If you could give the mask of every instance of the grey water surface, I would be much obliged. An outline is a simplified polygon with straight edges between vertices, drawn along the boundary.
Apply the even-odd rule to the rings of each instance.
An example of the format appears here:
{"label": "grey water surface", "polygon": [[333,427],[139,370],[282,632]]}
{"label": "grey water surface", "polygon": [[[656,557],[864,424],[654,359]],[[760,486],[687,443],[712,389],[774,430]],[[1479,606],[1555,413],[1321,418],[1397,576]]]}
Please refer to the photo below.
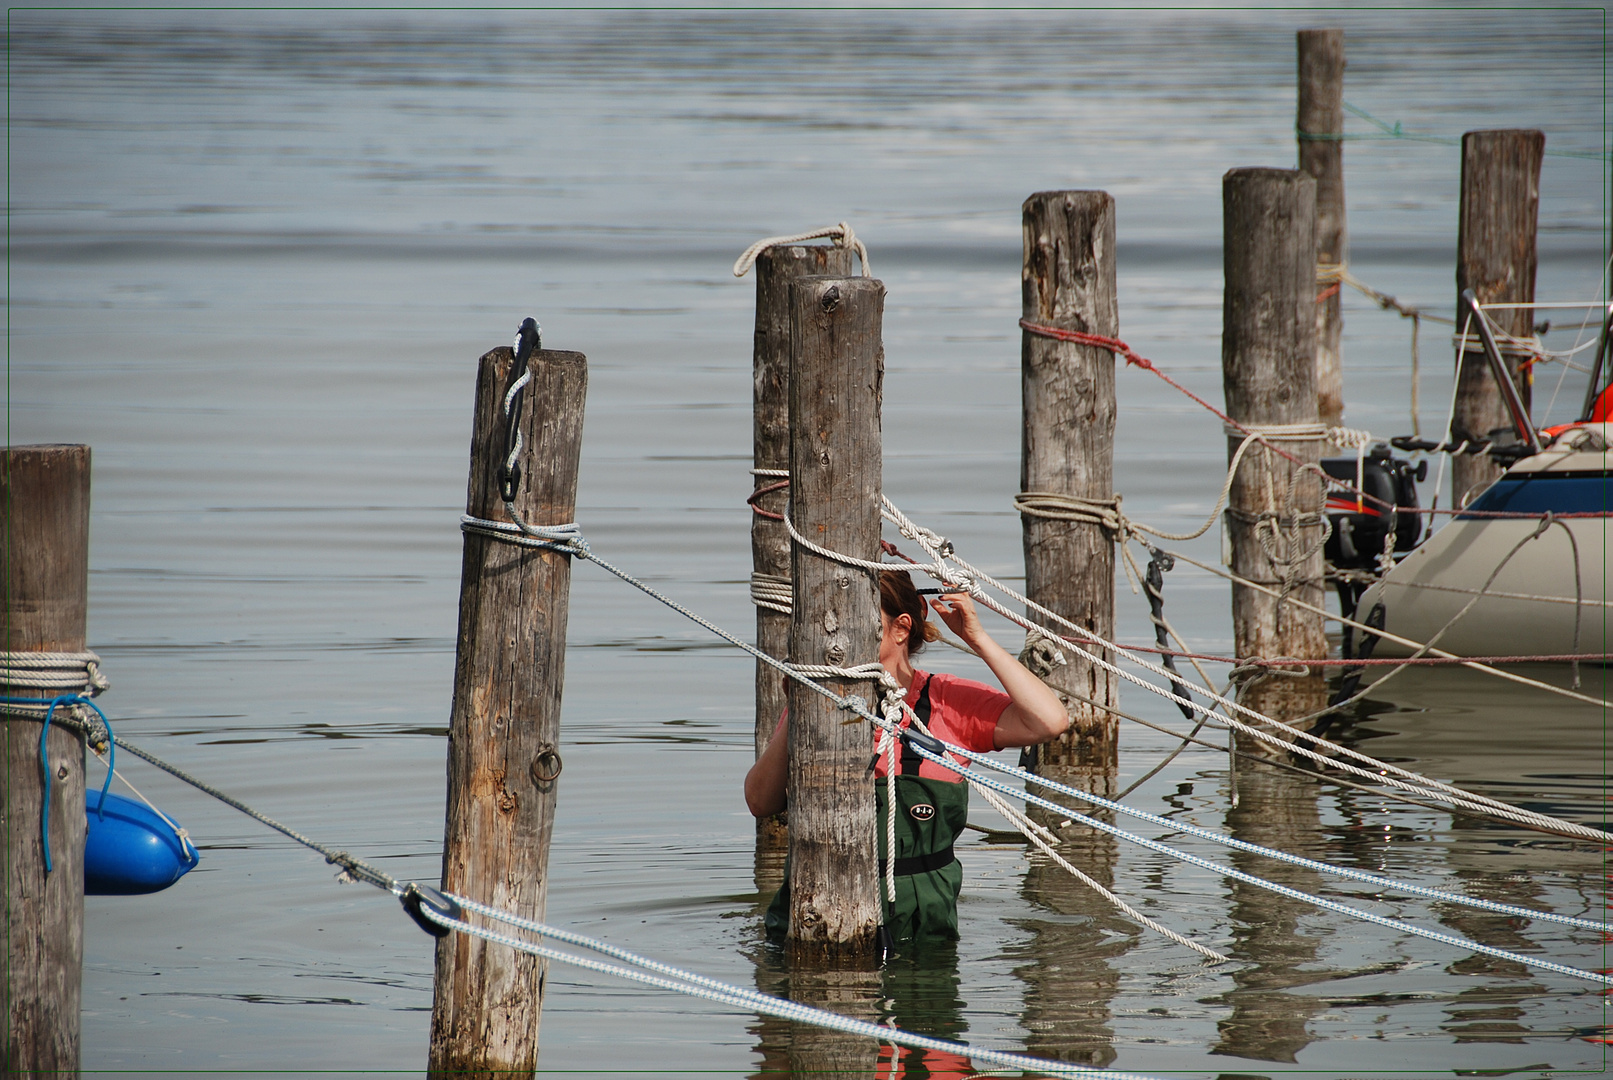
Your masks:
{"label": "grey water surface", "polygon": [[[550,346],[585,351],[591,366],[578,518],[594,549],[741,634],[755,624],[747,593],[752,282],[730,277],[731,260],[755,238],[850,220],[887,286],[884,480],[890,497],[980,565],[1011,580],[1022,572],[1018,516],[1019,204],[1037,189],[1102,188],[1116,196],[1122,336],[1199,393],[1220,402],[1220,176],[1232,166],[1293,164],[1294,30],[1345,25],[1350,103],[1425,140],[1358,138],[1345,146],[1353,271],[1380,289],[1443,314],[1451,311],[1461,131],[1527,125],[1548,133],[1540,202],[1541,298],[1603,296],[1608,217],[1601,12],[1451,8],[1404,11],[265,11],[15,10],[10,14],[8,440],[94,446],[90,635],[114,683],[104,701],[118,733],[308,833],[420,881],[439,874],[446,743],[474,360],[533,314]],[[876,1012],[916,1030],[1134,1072],[1188,1076],[1540,1075],[1603,1070],[1605,998],[1593,984],[1488,959],[1256,891],[1133,846],[1097,842],[1081,857],[1148,915],[1237,957],[1221,968],[1133,926],[1024,848],[971,838],[960,847],[966,878],[958,956],[891,967]],[[380,892],[336,882],[321,858],[134,761],[120,769],[192,832],[202,866],[165,894],[87,900],[82,1057],[90,1072],[423,1072],[431,1002],[432,943]],[[575,568],[549,920],[746,987],[784,988],[791,976],[762,940],[751,823],[738,789],[752,752],[751,661],[591,567]],[[1597,918],[1606,906],[1602,851],[1274,773],[1244,771],[1245,799],[1231,811],[1225,755],[1192,748],[1130,797],[1142,809],[1420,883]],[[1578,821],[1601,822],[1606,785],[1602,710],[1445,670],[1399,677],[1344,735],[1376,754]],[[746,1076],[802,1059],[812,1033],[683,997],[554,966],[541,1031],[541,1071]],[[1121,372],[1116,482],[1131,517],[1183,529],[1210,512],[1226,463],[1218,421],[1144,372]],[[1178,834],[1168,842],[1304,890],[1581,968],[1607,967],[1601,934],[1433,905],[1241,856]],[[1346,422],[1384,436],[1410,432],[1410,324],[1346,294]],[[1167,612],[1196,649],[1230,652],[1227,586],[1184,565],[1168,575]],[[1449,328],[1422,327],[1420,429],[1439,429],[1450,385]],[[1123,728],[1121,784],[1146,772],[1174,741],[1135,724]],[[1539,419],[1569,415],[1581,385],[1542,369]],[[1152,722],[1181,726],[1170,703],[1128,686],[1123,705]],[[1120,584],[1121,639],[1147,641],[1146,605]],[[987,677],[943,650],[934,666]],[[1188,549],[1215,561],[1216,529]],[[935,1057],[904,1075],[950,1075]]]}

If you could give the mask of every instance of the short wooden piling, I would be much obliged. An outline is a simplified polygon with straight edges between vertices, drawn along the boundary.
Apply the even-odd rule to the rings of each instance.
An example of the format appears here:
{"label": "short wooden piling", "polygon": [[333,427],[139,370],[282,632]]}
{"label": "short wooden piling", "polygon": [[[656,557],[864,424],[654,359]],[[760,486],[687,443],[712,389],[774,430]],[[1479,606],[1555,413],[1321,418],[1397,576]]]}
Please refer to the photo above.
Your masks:
{"label": "short wooden piling", "polygon": [[[1301,462],[1318,462],[1322,445],[1315,389],[1315,181],[1304,172],[1263,168],[1230,170],[1224,177],[1224,285],[1223,382],[1228,416],[1249,428],[1308,425],[1316,434],[1304,439],[1284,438],[1275,444]],[[1260,445],[1247,448],[1232,485],[1225,520],[1234,574],[1320,608],[1323,602],[1323,487],[1319,477]],[[1232,606],[1236,654],[1240,657],[1324,659],[1328,652],[1322,618],[1245,585],[1232,585]],[[1325,704],[1325,686],[1318,672],[1303,676],[1268,674],[1245,686],[1244,703],[1278,720],[1298,717]],[[1228,432],[1229,464],[1244,436]]]}
{"label": "short wooden piling", "polygon": [[[768,493],[752,496],[752,505],[762,512],[752,514],[753,580],[787,585],[790,578],[790,540],[782,521],[767,514],[781,514],[788,498],[784,480],[764,473],[789,469],[790,282],[804,276],[851,277],[855,258],[853,250],[836,245],[793,245],[768,248],[756,257],[756,298],[753,367],[753,466],[757,471],[754,490]],[[759,760],[785,706],[787,696],[777,671],[759,660],[755,665],[755,754]],[[790,621],[788,613],[757,605],[756,646],[770,656],[787,657]],[[757,819],[758,852],[779,852],[786,846],[785,813]],[[762,892],[777,890],[776,880],[758,885]]]}
{"label": "short wooden piling", "polygon": [[1316,180],[1316,245],[1319,299],[1316,304],[1316,385],[1319,417],[1328,427],[1341,425],[1344,408],[1341,352],[1342,308],[1338,274],[1348,263],[1343,161],[1343,82],[1345,67],[1344,30],[1335,28],[1297,31],[1298,81],[1297,135],[1299,168]]}
{"label": "short wooden piling", "polygon": [[[876,278],[811,277],[791,283],[790,471],[793,520],[798,533],[827,549],[865,560],[879,560],[881,477],[882,320],[884,287]],[[792,682],[789,691],[789,753],[790,953],[797,962],[865,962],[876,958],[880,910],[877,892],[874,796],[867,768],[872,746],[871,730],[820,695]],[[852,667],[878,662],[880,628],[878,587],[873,573],[825,558],[792,542],[793,610],[788,644],[793,663]],[[856,694],[876,705],[879,685],[876,679],[824,679],[839,694]]]}
{"label": "short wooden piling", "polygon": [[[80,1053],[80,1015],[83,933],[86,755],[83,736],[54,724],[46,740],[46,765],[51,773],[49,835],[52,869],[46,874],[40,824],[44,798],[39,723],[0,718],[6,744],[5,817],[7,840],[6,907],[8,952],[4,980],[7,1026],[3,1065],[4,1076],[78,1076]],[[5,650],[21,652],[81,652],[85,650],[91,457],[90,447],[81,445],[7,446],[0,476],[0,503],[4,514]],[[42,691],[0,685],[6,696],[38,698]]]}
{"label": "short wooden piling", "polygon": [[[1534,300],[1537,254],[1536,239],[1544,134],[1536,130],[1471,131],[1463,135],[1456,288],[1458,297],[1470,287],[1480,303],[1528,303]],[[1458,356],[1458,383],[1452,428],[1454,436],[1483,438],[1500,428],[1512,432],[1513,424],[1487,360],[1478,345],[1476,328],[1470,333],[1475,345]],[[1486,455],[1457,454],[1452,457],[1452,504],[1459,505],[1500,476],[1503,469]],[[1489,316],[1506,332],[1526,338],[1531,334],[1535,311],[1524,308],[1491,311]],[[1526,409],[1530,404],[1532,380],[1529,369],[1519,366],[1523,357],[1504,354]],[[1459,300],[1456,321],[1459,333],[1469,314]]]}
{"label": "short wooden piling", "polygon": [[[1025,329],[1022,338],[1022,492],[1048,492],[1101,503],[1113,499],[1113,442],[1115,427],[1115,354],[1100,347],[1070,343]],[[1113,197],[1103,191],[1053,191],[1034,194],[1023,203],[1022,313],[1027,323],[1109,337],[1119,334],[1115,252],[1115,210]],[[1028,595],[1032,600],[1110,641],[1114,635],[1114,534],[1099,523],[1055,519],[1028,512],[1021,515]],[[1109,711],[1063,695],[1072,723],[1062,737],[1037,749],[1037,772],[1051,777],[1084,778],[1102,793],[1118,766],[1118,719]],[[1117,705],[1116,677],[1066,648],[1067,665],[1058,668],[1053,682],[1106,705]]]}
{"label": "short wooden piling", "polygon": [[[446,832],[442,879],[445,890],[536,920],[544,917],[549,847],[562,761],[558,747],[570,581],[570,557],[467,534],[464,541],[458,646],[450,730]],[[536,1063],[545,967],[537,958],[460,934],[449,934],[438,941],[429,1063],[430,1077],[478,1078],[533,1073]],[[586,359],[581,353],[539,350],[532,354],[521,419],[525,451],[515,504],[529,525],[554,525],[573,521],[586,382]],[[480,358],[466,512],[483,519],[506,519],[496,473],[505,455],[506,426],[500,409],[513,359],[510,349],[500,347]]]}

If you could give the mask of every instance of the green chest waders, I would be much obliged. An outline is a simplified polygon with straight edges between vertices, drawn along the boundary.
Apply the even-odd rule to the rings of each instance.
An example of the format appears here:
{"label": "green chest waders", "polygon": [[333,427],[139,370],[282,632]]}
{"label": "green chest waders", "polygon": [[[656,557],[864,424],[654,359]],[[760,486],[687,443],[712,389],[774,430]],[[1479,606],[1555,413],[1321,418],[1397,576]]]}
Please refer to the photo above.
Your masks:
{"label": "green chest waders", "polygon": [[[885,896],[886,824],[888,809],[887,783],[883,777],[875,780],[879,885],[885,929],[895,941],[934,937],[958,940],[956,903],[962,880],[961,866],[953,853],[953,843],[965,827],[968,804],[967,784],[919,776],[922,757],[904,740],[896,784],[898,811],[896,821],[895,905]],[[789,912],[789,865],[786,859],[784,882],[766,912],[765,925],[769,935],[782,935],[787,931]],[[928,679],[913,711],[927,726],[931,713]]]}

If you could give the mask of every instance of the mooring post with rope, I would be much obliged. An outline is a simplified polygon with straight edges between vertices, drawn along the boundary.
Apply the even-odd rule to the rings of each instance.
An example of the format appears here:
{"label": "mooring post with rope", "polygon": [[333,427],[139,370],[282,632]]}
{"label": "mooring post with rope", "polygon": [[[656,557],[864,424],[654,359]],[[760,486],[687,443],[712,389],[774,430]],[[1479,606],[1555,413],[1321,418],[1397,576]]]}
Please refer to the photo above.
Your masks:
{"label": "mooring post with rope", "polygon": [[[1303,171],[1241,167],[1224,175],[1224,285],[1222,362],[1226,412],[1235,425],[1227,430],[1229,464],[1234,470],[1224,522],[1232,571],[1241,577],[1278,590],[1278,597],[1235,583],[1231,592],[1236,655],[1241,658],[1323,660],[1328,656],[1323,617],[1284,601],[1289,597],[1320,608],[1324,601],[1322,548],[1327,534],[1323,482],[1317,465],[1326,431],[1318,420],[1315,386],[1315,181]],[[1243,704],[1280,721],[1313,712],[1326,703],[1326,688],[1320,671],[1300,665],[1290,668],[1260,667],[1243,686]],[[1251,752],[1272,753],[1267,744],[1250,741]]]}
{"label": "mooring post with rope", "polygon": [[[5,814],[8,868],[6,906],[8,958],[4,974],[7,1017],[4,1070],[6,1076],[78,1075],[83,937],[86,758],[85,737],[67,723],[42,728],[43,714],[23,721],[14,713],[0,719],[6,743]],[[7,446],[0,478],[4,539],[6,681],[0,688],[5,697],[38,699],[70,689],[43,690],[26,675],[30,658],[85,656],[86,632],[91,451],[84,445]]]}
{"label": "mooring post with rope", "polygon": [[[1479,303],[1533,303],[1535,296],[1539,186],[1546,137],[1538,130],[1469,131],[1463,135],[1456,282],[1458,332],[1470,322],[1470,312],[1460,298],[1462,291],[1471,289]],[[1509,441],[1515,437],[1513,421],[1481,344],[1477,327],[1457,343],[1457,383],[1450,442],[1496,436]],[[1487,454],[1452,454],[1452,505],[1459,507],[1500,476],[1504,469]],[[1532,378],[1529,353],[1503,346],[1503,358],[1508,363],[1525,410],[1529,407]],[[1526,340],[1533,336],[1533,308],[1495,310],[1490,316],[1507,334]]]}
{"label": "mooring post with rope", "polygon": [[1344,403],[1340,342],[1342,329],[1341,273],[1348,265],[1343,159],[1343,87],[1345,64],[1343,29],[1306,29],[1297,32],[1298,100],[1296,126],[1299,168],[1316,180],[1317,297],[1316,302],[1316,385],[1319,417],[1326,426],[1337,427],[1343,423]]}
{"label": "mooring post with rope", "polygon": [[[756,289],[753,365],[753,482],[751,535],[757,647],[770,656],[789,658],[790,541],[781,517],[788,500],[790,332],[790,282],[805,276],[851,277],[855,266],[854,250],[848,245],[837,244],[790,244],[768,247],[755,255]],[[755,753],[759,760],[786,704],[785,691],[777,671],[758,660],[755,665]],[[783,852],[787,845],[786,813],[757,819],[757,881],[759,892],[773,893],[781,882]]]}
{"label": "mooring post with rope", "polygon": [[[465,531],[458,640],[450,729],[445,844],[442,875],[443,890],[531,919],[543,919],[547,888],[547,863],[562,761],[558,744],[569,598],[570,555]],[[583,354],[540,349],[536,324],[527,320],[515,348],[498,348],[479,359],[466,513],[480,520],[511,521],[511,511],[535,527],[573,522],[587,373]],[[538,958],[464,934],[447,934],[437,944],[429,1069],[431,1077],[488,1077],[535,1070],[544,963]]]}
{"label": "mooring post with rope", "polygon": [[[870,277],[811,277],[791,283],[790,512],[798,534],[832,551],[877,563],[880,557],[882,474],[881,421],[883,283]],[[806,963],[862,962],[877,959],[880,913],[875,838],[875,802],[869,765],[873,742],[869,724],[794,681],[789,688],[789,949],[793,958]],[[841,695],[858,695],[876,709],[880,698],[880,606],[875,573],[828,559],[792,541],[793,600],[789,644],[791,661],[799,667],[824,669],[820,682]]]}
{"label": "mooring post with rope", "polygon": [[[1022,451],[1020,508],[1028,597],[1108,641],[1114,637],[1114,574],[1119,502],[1113,487],[1116,354],[1107,347],[1064,340],[1050,332],[1068,331],[1114,339],[1119,331],[1115,254],[1114,198],[1102,191],[1052,191],[1032,194],[1022,207]],[[1062,737],[1037,749],[1036,771],[1111,795],[1118,764],[1118,722],[1111,711],[1066,697],[1072,725]],[[1027,641],[1026,664],[1056,687],[1112,707],[1118,704],[1115,677],[1074,653]]]}

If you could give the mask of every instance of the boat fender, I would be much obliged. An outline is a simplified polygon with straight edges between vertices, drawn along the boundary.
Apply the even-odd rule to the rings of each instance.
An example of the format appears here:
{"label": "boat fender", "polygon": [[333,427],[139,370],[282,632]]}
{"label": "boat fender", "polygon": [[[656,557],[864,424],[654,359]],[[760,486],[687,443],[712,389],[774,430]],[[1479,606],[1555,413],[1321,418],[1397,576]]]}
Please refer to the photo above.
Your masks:
{"label": "boat fender", "polygon": [[411,882],[405,889],[400,899],[405,910],[416,923],[429,934],[439,938],[447,936],[452,930],[432,920],[421,908],[426,908],[445,919],[462,921],[464,913],[460,905],[437,889]]}
{"label": "boat fender", "polygon": [[171,886],[199,863],[199,853],[171,821],[144,804],[119,795],[92,790],[86,793],[86,828],[84,854],[84,889],[86,895],[132,895],[153,893]]}

